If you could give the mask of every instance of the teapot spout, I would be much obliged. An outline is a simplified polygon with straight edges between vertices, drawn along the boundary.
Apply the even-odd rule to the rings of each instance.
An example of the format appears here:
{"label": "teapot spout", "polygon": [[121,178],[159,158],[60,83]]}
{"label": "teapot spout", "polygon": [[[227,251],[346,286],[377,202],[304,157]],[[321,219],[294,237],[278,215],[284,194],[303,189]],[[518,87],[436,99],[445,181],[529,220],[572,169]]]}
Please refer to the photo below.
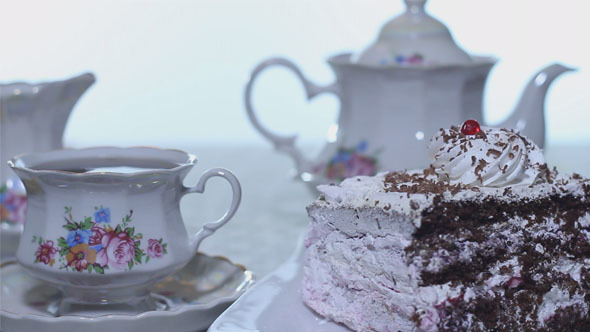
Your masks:
{"label": "teapot spout", "polygon": [[548,89],[553,80],[563,73],[569,71],[575,71],[576,69],[555,63],[544,68],[535,74],[529,82],[521,96],[516,108],[507,120],[499,125],[503,128],[513,128],[534,141],[539,147],[543,148],[545,141],[545,124],[544,109],[545,97]]}

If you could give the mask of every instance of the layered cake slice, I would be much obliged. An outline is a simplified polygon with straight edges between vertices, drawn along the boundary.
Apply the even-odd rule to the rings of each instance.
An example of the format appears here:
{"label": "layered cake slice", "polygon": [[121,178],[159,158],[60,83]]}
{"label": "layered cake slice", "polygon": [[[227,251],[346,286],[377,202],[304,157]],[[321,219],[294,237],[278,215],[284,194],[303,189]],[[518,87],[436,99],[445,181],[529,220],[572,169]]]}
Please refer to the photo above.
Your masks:
{"label": "layered cake slice", "polygon": [[415,171],[382,173],[375,176],[350,178],[337,185],[320,186],[321,197],[307,208],[311,220],[306,240],[302,294],[304,302],[317,313],[357,331],[507,331],[590,331],[590,180],[577,175],[562,175],[548,168],[539,147],[516,132],[500,129],[462,130],[452,126],[433,137],[429,149],[434,161],[429,169]]}

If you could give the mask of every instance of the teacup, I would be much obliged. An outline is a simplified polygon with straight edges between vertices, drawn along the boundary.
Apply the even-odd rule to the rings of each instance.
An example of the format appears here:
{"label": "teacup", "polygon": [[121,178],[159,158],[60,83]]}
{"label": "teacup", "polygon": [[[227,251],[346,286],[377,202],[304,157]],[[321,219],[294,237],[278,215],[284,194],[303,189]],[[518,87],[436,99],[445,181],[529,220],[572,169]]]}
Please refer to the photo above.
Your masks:
{"label": "teacup", "polygon": [[[138,302],[147,297],[151,285],[180,269],[195,255],[200,242],[226,223],[234,214],[240,203],[241,189],[238,179],[227,169],[217,168],[206,170],[195,187],[184,187],[183,180],[196,162],[195,156],[176,150],[166,150],[142,147],[130,148],[116,148],[107,147],[75,150],[61,150],[18,156],[8,163],[25,184],[28,198],[25,226],[17,252],[17,259],[24,268],[35,276],[62,289],[64,302],[90,305]],[[230,183],[233,193],[230,209],[219,220],[205,224],[196,234],[188,234],[181,217],[179,203],[184,194],[204,192],[206,182],[212,177],[222,177]]]}

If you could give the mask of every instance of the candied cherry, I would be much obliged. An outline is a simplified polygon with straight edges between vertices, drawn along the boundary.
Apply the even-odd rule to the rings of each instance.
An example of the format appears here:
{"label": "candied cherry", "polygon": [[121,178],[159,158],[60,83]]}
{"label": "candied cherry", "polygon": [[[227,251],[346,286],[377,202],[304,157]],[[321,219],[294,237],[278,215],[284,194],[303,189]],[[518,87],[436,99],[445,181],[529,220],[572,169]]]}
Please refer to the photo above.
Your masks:
{"label": "candied cherry", "polygon": [[466,120],[463,124],[461,128],[461,132],[465,135],[474,135],[480,132],[480,127],[479,123],[475,120],[469,119],[471,120]]}

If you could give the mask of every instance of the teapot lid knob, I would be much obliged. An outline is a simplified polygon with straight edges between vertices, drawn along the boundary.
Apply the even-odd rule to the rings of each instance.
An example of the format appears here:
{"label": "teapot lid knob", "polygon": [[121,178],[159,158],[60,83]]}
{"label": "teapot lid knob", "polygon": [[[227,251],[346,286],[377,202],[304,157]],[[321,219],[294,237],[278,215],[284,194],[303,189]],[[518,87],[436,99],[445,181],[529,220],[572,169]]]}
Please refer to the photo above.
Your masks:
{"label": "teapot lid knob", "polygon": [[425,10],[426,0],[404,0],[406,11],[388,22],[383,26],[376,41],[358,55],[354,61],[360,64],[371,66],[430,66],[456,64],[462,65],[473,63],[472,58],[456,44],[448,28],[438,20],[428,14]]}
{"label": "teapot lid knob", "polygon": [[408,11],[415,14],[420,13],[424,13],[425,11],[424,6],[425,8],[426,0],[404,0],[405,3]]}

